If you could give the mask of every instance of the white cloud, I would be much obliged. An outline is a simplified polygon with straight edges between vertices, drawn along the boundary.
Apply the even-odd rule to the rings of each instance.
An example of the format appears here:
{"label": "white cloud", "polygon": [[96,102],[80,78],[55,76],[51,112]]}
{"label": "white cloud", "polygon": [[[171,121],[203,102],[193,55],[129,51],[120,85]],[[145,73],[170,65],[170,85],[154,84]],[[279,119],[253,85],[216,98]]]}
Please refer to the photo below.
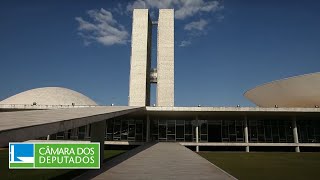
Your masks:
{"label": "white cloud", "polygon": [[201,31],[205,29],[204,28],[208,25],[208,21],[204,20],[205,19],[201,19],[198,21],[194,21],[189,23],[184,26],[184,29],[189,31],[193,30],[197,30]]}
{"label": "white cloud", "polygon": [[[86,12],[89,17],[88,21],[85,18],[79,17],[74,18],[79,22],[78,30],[78,34],[83,38],[85,46],[95,42],[108,46],[118,44],[125,44],[129,42],[129,32],[114,18],[112,13],[116,13],[118,15],[131,15],[133,9],[146,8],[150,10],[149,12],[152,18],[158,13],[158,9],[162,9],[171,8],[175,9],[175,19],[180,20],[184,20],[185,25],[183,30],[189,31],[188,36],[194,37],[206,34],[204,29],[208,26],[209,22],[201,18],[204,14],[218,11],[224,8],[221,3],[221,0],[136,0],[123,3],[119,1],[113,8],[106,10],[102,8],[99,10],[90,10]],[[191,44],[190,38],[189,40],[181,41],[179,46],[183,47]],[[187,19],[193,19],[194,16],[200,16],[200,20],[191,22]],[[222,21],[224,17],[220,14],[215,20]]]}
{"label": "white cloud", "polygon": [[128,3],[127,8],[126,6],[127,11],[131,12],[132,11],[134,10],[132,9],[145,9],[146,7],[146,3],[142,0],[137,0],[132,3]]}
{"label": "white cloud", "polygon": [[127,11],[131,11],[136,8],[139,9],[144,8],[153,9],[157,9],[174,8],[175,10],[175,18],[178,19],[184,19],[186,18],[194,15],[201,12],[214,12],[224,7],[220,5],[220,4],[218,0],[211,0],[207,1],[201,0],[137,0],[132,3],[127,4]]}
{"label": "white cloud", "polygon": [[180,42],[179,47],[185,47],[191,45],[191,41],[187,40],[184,40]]}
{"label": "white cloud", "polygon": [[184,19],[187,17],[192,16],[200,12],[213,12],[219,9],[220,8],[219,3],[218,1],[208,1],[206,2],[202,0],[181,0],[180,8],[177,9],[175,13],[175,18],[178,19]]}
{"label": "white cloud", "polygon": [[78,33],[79,35],[84,38],[84,41],[85,45],[89,45],[93,42],[97,42],[107,46],[111,45],[120,44],[126,44],[128,40],[129,35],[125,28],[114,19],[111,12],[102,8],[99,10],[91,10],[87,11],[87,13],[92,21],[87,21],[82,18],[83,17],[78,17],[74,18],[79,22]]}

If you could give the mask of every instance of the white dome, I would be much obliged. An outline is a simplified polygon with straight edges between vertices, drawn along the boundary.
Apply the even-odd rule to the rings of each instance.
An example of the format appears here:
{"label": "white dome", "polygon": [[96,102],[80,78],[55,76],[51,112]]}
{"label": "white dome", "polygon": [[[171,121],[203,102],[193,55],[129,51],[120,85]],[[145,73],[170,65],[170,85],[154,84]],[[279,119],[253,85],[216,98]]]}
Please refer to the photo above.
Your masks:
{"label": "white dome", "polygon": [[46,87],[42,88],[38,88],[25,91],[10,97],[0,102],[0,104],[28,104],[32,105],[34,102],[38,105],[72,105],[73,102],[75,106],[76,105],[97,105],[95,102],[86,96],[80,93],[66,88],[56,87]]}

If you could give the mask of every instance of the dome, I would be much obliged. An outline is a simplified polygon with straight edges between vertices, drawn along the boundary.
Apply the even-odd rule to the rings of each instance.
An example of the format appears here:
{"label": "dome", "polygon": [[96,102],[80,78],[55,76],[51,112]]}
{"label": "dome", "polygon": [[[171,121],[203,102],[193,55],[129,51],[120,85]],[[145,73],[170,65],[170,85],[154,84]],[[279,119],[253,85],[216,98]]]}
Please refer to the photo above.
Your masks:
{"label": "dome", "polygon": [[42,88],[38,88],[25,91],[10,97],[0,102],[0,104],[31,104],[35,103],[38,105],[72,105],[74,102],[74,105],[97,105],[95,102],[88,97],[80,93],[66,88],[56,87],[44,87]]}
{"label": "dome", "polygon": [[275,81],[258,86],[248,91],[243,95],[257,105],[261,107],[276,107],[274,106],[283,107],[297,107],[312,108],[320,106],[320,72],[314,73],[301,75]]}

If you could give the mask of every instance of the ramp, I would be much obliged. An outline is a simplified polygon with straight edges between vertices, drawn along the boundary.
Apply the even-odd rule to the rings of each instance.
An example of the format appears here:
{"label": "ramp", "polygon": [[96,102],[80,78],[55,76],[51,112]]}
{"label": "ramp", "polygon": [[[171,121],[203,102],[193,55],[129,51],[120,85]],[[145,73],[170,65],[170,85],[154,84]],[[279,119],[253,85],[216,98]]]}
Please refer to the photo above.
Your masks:
{"label": "ramp", "polygon": [[100,170],[93,173],[96,175],[90,177],[85,175],[78,179],[83,179],[92,178],[98,180],[103,179],[124,180],[128,179],[132,180],[153,179],[175,179],[188,180],[192,179],[196,180],[203,179],[201,180],[224,179],[236,179],[211,163],[194,152],[183,146],[177,143],[157,143],[152,145],[145,145],[146,147],[140,149],[140,151],[134,150],[134,154],[126,159],[113,167]]}

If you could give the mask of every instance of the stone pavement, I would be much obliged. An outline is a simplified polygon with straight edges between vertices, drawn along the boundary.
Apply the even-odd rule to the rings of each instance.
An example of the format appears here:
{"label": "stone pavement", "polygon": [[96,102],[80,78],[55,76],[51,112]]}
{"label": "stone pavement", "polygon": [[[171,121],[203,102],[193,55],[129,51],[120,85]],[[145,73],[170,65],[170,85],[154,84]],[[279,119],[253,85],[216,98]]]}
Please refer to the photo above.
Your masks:
{"label": "stone pavement", "polygon": [[133,150],[127,154],[117,157],[113,161],[109,162],[99,170],[91,171],[79,177],[78,179],[87,179],[91,178],[99,180],[101,179],[124,180],[128,179],[133,180],[156,179],[164,179],[162,180],[175,179],[188,180],[192,179],[196,180],[231,179],[236,179],[194,152],[183,146],[177,143],[156,143],[150,144],[150,143]]}

